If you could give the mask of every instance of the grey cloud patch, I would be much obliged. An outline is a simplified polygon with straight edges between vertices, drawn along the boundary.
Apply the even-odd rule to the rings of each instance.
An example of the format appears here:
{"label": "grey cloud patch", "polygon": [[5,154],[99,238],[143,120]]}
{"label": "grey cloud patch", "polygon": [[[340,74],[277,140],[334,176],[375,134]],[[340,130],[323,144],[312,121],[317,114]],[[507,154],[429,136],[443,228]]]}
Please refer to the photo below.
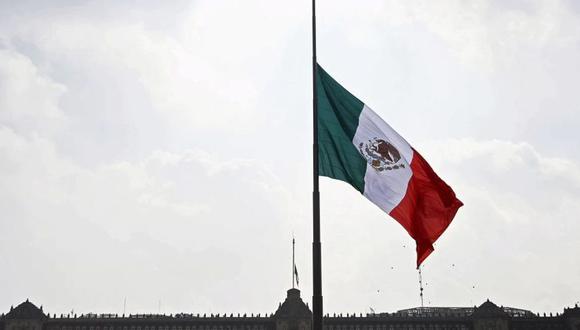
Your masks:
{"label": "grey cloud patch", "polygon": [[[549,308],[551,302],[560,298],[572,302],[579,293],[574,287],[573,277],[558,276],[559,270],[565,269],[568,274],[580,274],[580,266],[574,261],[573,252],[579,248],[576,234],[580,229],[578,222],[580,186],[580,164],[572,160],[541,155],[531,144],[494,140],[487,141],[468,139],[427,142],[423,147],[423,155],[429,159],[434,167],[455,189],[466,206],[437,246],[441,256],[437,263],[453,260],[464,265],[461,274],[452,274],[461,277],[460,283],[477,282],[478,289],[468,294],[474,297],[493,292],[497,300],[510,300],[511,304],[529,306],[531,301],[537,301],[536,308]],[[482,269],[510,269],[501,276],[481,277],[477,272]],[[559,283],[550,290],[527,290],[526,287],[541,283]],[[447,276],[442,268],[432,268],[433,276]],[[442,294],[445,287],[438,283],[433,294]],[[451,246],[461,246],[464,251],[460,252]]]}
{"label": "grey cloud patch", "polygon": [[[254,161],[218,160],[203,151],[177,154],[159,152],[138,163],[124,162],[106,165],[92,170],[81,168],[56,154],[50,142],[40,139],[26,139],[3,127],[0,131],[1,197],[2,218],[0,229],[11,238],[2,241],[4,251],[20,251],[0,259],[3,269],[11,269],[9,275],[17,277],[22,273],[31,278],[7,289],[4,304],[19,300],[23,294],[41,298],[62,311],[69,307],[64,304],[76,304],[77,308],[111,308],[122,292],[132,298],[134,308],[143,310],[154,297],[169,295],[166,307],[203,309],[220,308],[241,309],[240,302],[220,304],[221,290],[244,293],[246,288],[238,288],[239,281],[231,281],[233,274],[240,274],[246,282],[259,286],[257,281],[267,286],[275,283],[252,277],[253,270],[261,267],[261,258],[269,258],[278,253],[276,238],[282,234],[280,226],[285,220],[284,190],[266,169]],[[174,286],[163,289],[167,280],[189,283],[186,291]],[[43,269],[43,281],[30,286],[33,274],[38,274],[38,269]],[[76,298],[80,291],[94,297],[95,301],[83,301]],[[255,301],[253,307],[263,310],[264,301]],[[265,244],[273,248],[259,254],[258,249]],[[244,186],[245,193],[241,196],[235,188]],[[259,240],[250,239],[258,232],[264,236]],[[257,259],[249,259],[243,255],[249,251]],[[150,290],[142,290],[151,283],[158,283]],[[201,300],[187,301],[201,295]],[[56,297],[69,297],[68,302]],[[46,282],[52,283],[49,287],[41,286]]]}
{"label": "grey cloud patch", "polygon": [[[467,305],[476,304],[488,298],[536,310],[550,310],[557,299],[573,303],[580,292],[575,287],[575,276],[560,276],[561,269],[565,269],[567,274],[580,274],[580,268],[575,259],[575,252],[580,246],[576,237],[580,227],[578,222],[580,186],[580,164],[567,158],[546,156],[528,143],[497,140],[478,140],[466,138],[431,141],[414,145],[442,178],[451,185],[465,205],[459,212],[455,220],[437,243],[435,252],[426,262],[424,273],[430,284],[426,292],[427,298],[443,306],[462,301]],[[405,266],[413,261],[414,245],[401,227],[374,207],[358,199],[356,193],[340,192],[345,189],[339,183],[322,181],[325,243],[326,270],[333,275],[326,280],[332,288],[328,294],[341,301],[368,301],[394,309],[416,305],[416,301],[405,296],[405,292],[416,292],[416,275]],[[377,293],[377,289],[399,297],[395,301]],[[538,287],[538,280],[552,289],[528,290]],[[363,283],[353,288],[343,284]],[[351,308],[359,305],[342,302]],[[330,309],[336,302],[328,301]],[[357,263],[357,270],[349,266]],[[396,270],[387,269],[393,264]]]}

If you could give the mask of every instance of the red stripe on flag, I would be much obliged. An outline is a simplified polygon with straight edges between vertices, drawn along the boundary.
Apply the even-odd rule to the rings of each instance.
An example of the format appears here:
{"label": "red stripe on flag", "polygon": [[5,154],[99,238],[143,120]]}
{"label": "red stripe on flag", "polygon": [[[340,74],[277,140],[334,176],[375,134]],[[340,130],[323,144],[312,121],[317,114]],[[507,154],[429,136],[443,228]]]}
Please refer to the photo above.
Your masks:
{"label": "red stripe on flag", "polygon": [[456,196],[453,190],[441,179],[437,175],[421,155],[413,148],[413,156],[411,164],[412,176],[409,182],[405,196],[402,200],[389,214],[402,225],[416,242],[417,248],[417,267],[434,251],[433,244],[447,228],[453,219],[457,211],[463,204]]}

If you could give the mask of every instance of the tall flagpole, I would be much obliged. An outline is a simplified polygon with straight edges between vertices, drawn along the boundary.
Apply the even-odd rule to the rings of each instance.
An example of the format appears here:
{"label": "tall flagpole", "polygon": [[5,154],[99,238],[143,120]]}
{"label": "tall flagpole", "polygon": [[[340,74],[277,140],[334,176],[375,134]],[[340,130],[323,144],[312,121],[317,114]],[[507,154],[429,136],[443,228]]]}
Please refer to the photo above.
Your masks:
{"label": "tall flagpole", "polygon": [[312,73],[313,95],[313,197],[313,243],[312,247],[313,255],[313,323],[312,321],[313,330],[322,330],[323,301],[322,294],[321,255],[320,228],[320,208],[319,185],[318,133],[317,87],[316,80],[317,69],[316,48],[316,25],[315,0],[312,0]]}

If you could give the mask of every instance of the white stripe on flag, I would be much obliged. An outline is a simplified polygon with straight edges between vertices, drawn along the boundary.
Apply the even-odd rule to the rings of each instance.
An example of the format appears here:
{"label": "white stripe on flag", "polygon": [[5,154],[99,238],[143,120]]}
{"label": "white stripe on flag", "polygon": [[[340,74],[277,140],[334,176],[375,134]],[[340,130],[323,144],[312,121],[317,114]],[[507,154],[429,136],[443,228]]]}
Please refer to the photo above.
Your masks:
{"label": "white stripe on flag", "polygon": [[[413,157],[413,150],[409,144],[396,132],[373,111],[365,105],[359,117],[359,124],[352,142],[357,149],[362,150],[362,155],[368,159],[366,172],[364,180],[365,184],[364,195],[375,204],[383,210],[388,213],[399,204],[405,195],[409,181],[412,175],[410,164]],[[381,141],[386,142],[394,147],[401,158],[391,164],[381,163],[373,167],[370,163],[372,160],[373,152],[365,152],[366,148],[370,146],[374,143],[382,143]]]}

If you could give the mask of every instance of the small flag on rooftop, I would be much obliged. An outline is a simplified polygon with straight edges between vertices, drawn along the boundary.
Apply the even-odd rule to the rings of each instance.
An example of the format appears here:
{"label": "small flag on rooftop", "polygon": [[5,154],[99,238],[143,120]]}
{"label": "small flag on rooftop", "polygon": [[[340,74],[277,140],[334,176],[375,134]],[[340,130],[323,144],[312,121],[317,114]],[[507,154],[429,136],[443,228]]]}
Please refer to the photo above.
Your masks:
{"label": "small flag on rooftop", "polygon": [[296,285],[299,286],[299,278],[297,268],[295,264],[294,266],[294,270]]}

